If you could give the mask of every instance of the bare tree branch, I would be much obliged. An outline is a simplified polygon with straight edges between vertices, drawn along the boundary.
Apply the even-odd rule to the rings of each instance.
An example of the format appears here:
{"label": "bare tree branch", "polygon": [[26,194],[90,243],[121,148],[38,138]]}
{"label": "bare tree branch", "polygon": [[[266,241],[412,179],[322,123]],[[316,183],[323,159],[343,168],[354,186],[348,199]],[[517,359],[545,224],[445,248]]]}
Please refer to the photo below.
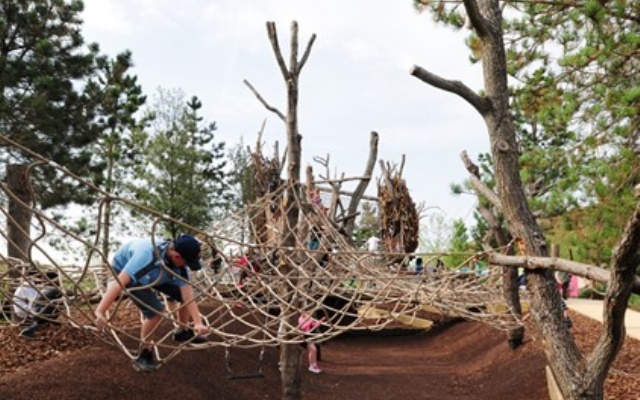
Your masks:
{"label": "bare tree branch", "polygon": [[[392,183],[390,179],[391,173],[391,167],[388,168],[383,160],[379,161],[380,168],[382,172],[382,178],[386,183],[386,184],[389,188],[393,187]],[[394,196],[394,193],[390,191],[391,196]]]}
{"label": "bare tree branch", "polygon": [[[361,198],[369,201],[378,202],[379,200],[377,197],[365,195],[364,196],[363,194]],[[339,195],[349,196],[350,197],[354,195],[354,192],[350,191],[343,190],[339,190]],[[333,189],[320,186],[316,186],[318,190],[329,193],[333,192]],[[362,178],[357,178],[360,179]]]}
{"label": "bare tree branch", "polygon": [[468,172],[471,174],[469,178],[470,183],[473,187],[476,192],[484,197],[500,212],[502,212],[502,205],[498,195],[489,188],[482,182],[480,178],[479,169],[471,160],[465,150],[461,154],[461,158]]}
{"label": "bare tree branch", "polygon": [[[370,135],[369,148],[369,155],[367,163],[365,167],[364,176],[367,179],[361,179],[356,188],[347,208],[347,212],[349,215],[353,215],[357,214],[358,206],[369,184],[374,169],[378,154],[378,148],[379,136],[377,132],[372,131]],[[345,230],[350,237],[355,225],[355,217],[347,220],[344,226]]]}
{"label": "bare tree branch", "polygon": [[297,57],[298,47],[298,25],[296,21],[292,21],[290,29],[290,60],[289,65],[290,77],[294,76],[297,77],[299,76],[298,61]]}
{"label": "bare tree branch", "polygon": [[[511,236],[501,225],[498,216],[502,211],[501,202],[497,195],[484,184],[481,180],[480,169],[469,157],[466,151],[462,151],[461,156],[462,160],[466,168],[471,175],[470,179],[478,197],[482,196],[488,199],[492,205],[489,206],[480,201],[477,207],[478,211],[488,224],[489,229],[487,233],[483,238],[482,245],[485,250],[491,248],[491,238],[494,238],[500,248],[504,248],[504,251],[511,253],[513,249],[508,245],[511,240]],[[507,267],[503,267],[502,275],[503,281],[503,296],[508,307],[516,316],[522,316],[522,309],[517,279],[518,275],[517,270],[512,269]],[[515,327],[508,331],[507,336],[512,349],[516,348],[523,342],[524,334],[524,327]]]}
{"label": "bare tree branch", "polygon": [[471,160],[466,151],[467,150],[463,150],[461,153],[461,158],[465,167],[466,170],[473,176],[480,178],[480,170],[478,166]]}
{"label": "bare tree branch", "polygon": [[474,107],[481,115],[485,116],[491,109],[491,103],[489,99],[477,94],[460,81],[454,81],[445,79],[422,68],[414,65],[410,71],[411,75],[434,87],[456,94],[461,97]]}
{"label": "bare tree branch", "polygon": [[302,70],[310,54],[311,49],[316,38],[316,34],[312,34],[310,38],[302,58],[301,59],[299,63],[299,70]]}
{"label": "bare tree branch", "polygon": [[489,188],[477,177],[473,175],[469,176],[469,181],[474,190],[480,195],[484,197],[500,212],[502,211],[501,203],[499,197]]}
{"label": "bare tree branch", "polygon": [[[495,252],[490,252],[487,256],[488,263],[502,266],[517,267],[521,267],[532,270],[539,269],[550,269],[568,272],[573,275],[580,276],[597,282],[606,283],[611,281],[611,271],[596,266],[559,258],[549,257],[517,256],[510,256]],[[640,293],[640,277],[635,276],[633,280],[633,293]]]}
{"label": "bare tree branch", "polygon": [[243,80],[245,84],[252,92],[256,97],[263,105],[266,109],[276,114],[282,121],[286,121],[286,119],[283,113],[278,110],[277,108],[272,106],[266,102],[266,101],[249,82],[247,79]]}
{"label": "bare tree branch", "polygon": [[350,177],[345,177],[343,173],[342,177],[338,178],[324,179],[326,178],[320,175],[321,181],[317,182],[318,184],[322,184],[324,183],[329,184],[338,183],[342,183],[350,181],[356,181],[369,180],[371,179],[371,175],[356,176]]}
{"label": "bare tree branch", "polygon": [[270,21],[266,23],[267,26],[268,36],[271,43],[274,54],[276,57],[277,62],[283,76],[289,77],[289,72],[282,56],[277,36],[277,32],[275,22]]}

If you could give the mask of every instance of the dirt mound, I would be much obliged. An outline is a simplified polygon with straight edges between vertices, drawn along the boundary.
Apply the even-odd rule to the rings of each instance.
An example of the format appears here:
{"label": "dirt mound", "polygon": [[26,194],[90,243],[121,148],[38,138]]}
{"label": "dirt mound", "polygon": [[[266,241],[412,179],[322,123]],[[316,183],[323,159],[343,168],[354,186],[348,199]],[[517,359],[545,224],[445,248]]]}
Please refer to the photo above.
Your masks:
{"label": "dirt mound", "polygon": [[[316,376],[304,370],[302,381],[303,398],[311,400],[365,399],[380,400],[392,398],[417,399],[452,399],[535,400],[547,398],[543,356],[536,341],[529,339],[516,351],[509,351],[504,334],[479,323],[461,322],[433,334],[426,333],[397,336],[373,335],[344,335],[322,346],[322,373]],[[188,400],[280,399],[281,391],[277,349],[266,348],[262,365],[258,363],[260,349],[232,349],[230,359],[234,374],[255,373],[260,366],[265,377],[250,379],[228,379],[223,348],[183,352],[154,374],[135,373],[126,356],[116,348],[103,344],[90,335],[65,326],[44,328],[38,335],[45,340],[38,342],[27,342],[18,338],[14,328],[0,328],[0,392],[6,400],[61,399],[127,400],[176,398]],[[607,399],[634,399],[638,397],[636,377],[613,374],[607,382]],[[634,372],[640,359],[640,343],[628,339],[615,367],[617,371]],[[581,338],[591,336],[598,323],[575,315],[574,333],[578,342],[587,347],[592,346]]]}

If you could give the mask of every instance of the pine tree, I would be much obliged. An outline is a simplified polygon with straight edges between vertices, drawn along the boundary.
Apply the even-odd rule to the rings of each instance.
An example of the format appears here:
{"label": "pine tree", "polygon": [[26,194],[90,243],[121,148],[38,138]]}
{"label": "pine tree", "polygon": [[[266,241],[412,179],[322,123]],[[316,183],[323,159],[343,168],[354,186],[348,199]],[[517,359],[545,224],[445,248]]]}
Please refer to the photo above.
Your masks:
{"label": "pine tree", "polygon": [[448,252],[451,253],[444,258],[445,265],[456,267],[461,266],[469,258],[468,253],[474,250],[473,245],[470,241],[467,227],[462,219],[457,219],[453,221],[452,228],[452,232]]}
{"label": "pine tree", "polygon": [[379,219],[377,207],[370,202],[361,202],[361,215],[355,228],[353,234],[353,243],[360,248],[370,237],[379,235],[380,229]]}
{"label": "pine tree", "polygon": [[[103,174],[96,177],[96,184],[109,193],[118,193],[122,195],[125,188],[125,183],[132,172],[133,166],[142,162],[140,149],[134,146],[134,134],[148,123],[148,118],[137,119],[137,114],[146,101],[146,97],[137,81],[137,77],[127,73],[132,66],[131,53],[127,52],[118,55],[114,60],[100,60],[97,81],[90,89],[101,92],[103,100],[97,111],[96,123],[102,132],[94,145],[96,157],[106,166]],[[101,223],[103,243],[102,248],[103,256],[108,259],[109,251],[112,244],[111,233],[113,214],[120,214],[122,210],[108,201],[104,206]],[[129,229],[128,225],[118,227],[119,236]]]}
{"label": "pine tree", "polygon": [[28,164],[34,161],[30,153],[32,151],[64,167],[76,175],[99,183],[105,166],[104,159],[95,156],[93,145],[103,131],[98,118],[108,90],[99,77],[100,66],[108,62],[106,57],[99,54],[99,47],[96,43],[86,44],[81,33],[83,2],[78,0],[8,0],[0,3],[0,83],[3,95],[0,99],[0,133],[27,149],[7,146],[6,142],[0,142],[0,155],[7,165],[7,171],[0,172],[7,175],[10,190],[20,201],[9,195],[11,217],[7,225],[9,238],[8,255],[25,259],[29,250],[31,213],[28,208],[20,206],[20,202],[31,204],[34,200],[44,209],[71,203],[88,204],[94,202],[94,194],[81,182],[68,179],[56,169],[45,165],[31,170],[27,181],[26,173]]}
{"label": "pine tree", "polygon": [[[80,14],[84,7],[82,1],[42,0],[33,1],[21,0],[7,0],[0,4],[0,82],[3,94],[0,98],[0,131],[16,142],[54,161],[81,176],[91,176],[103,170],[103,163],[93,157],[91,145],[98,137],[100,130],[95,122],[96,108],[101,102],[101,93],[89,93],[87,89],[95,75],[98,61],[105,59],[99,55],[99,48],[97,44],[86,45],[80,30],[81,24]],[[44,208],[71,201],[88,202],[92,200],[78,183],[62,180],[53,169],[39,169],[38,191],[40,203]],[[4,147],[3,152],[9,164],[22,164],[30,161],[26,154]]]}
{"label": "pine tree", "polygon": [[[131,52],[124,52],[113,59],[101,58],[97,61],[96,74],[85,90],[93,97],[103,99],[96,109],[95,123],[100,131],[98,138],[91,146],[96,164],[104,165],[103,170],[91,177],[94,185],[109,193],[127,197],[125,182],[130,179],[133,164],[142,162],[140,150],[134,144],[134,135],[148,122],[146,118],[138,118],[137,114],[146,99],[136,77],[128,73],[132,65]],[[109,252],[120,244],[116,238],[138,234],[132,227],[130,212],[122,208],[120,204],[103,197],[99,204],[88,204],[74,207],[73,212],[69,212],[67,205],[56,206],[47,210],[59,223],[77,235],[92,241],[99,229],[102,243],[101,248],[104,260],[110,259]],[[65,233],[50,229],[47,235],[48,244],[57,249],[80,256],[88,249],[76,242],[77,248],[69,249],[71,242],[65,238]],[[124,214],[125,218],[113,218]]]}
{"label": "pine tree", "polygon": [[232,198],[230,202],[231,210],[236,210],[244,207],[256,200],[256,196],[254,176],[254,170],[252,164],[251,155],[242,138],[241,138],[238,144],[229,150],[228,156],[230,164],[229,173],[229,183],[232,194]]}
{"label": "pine tree", "polygon": [[[561,117],[557,121],[567,120],[568,114],[585,116],[593,121],[593,133],[611,124],[618,125],[611,140],[602,148],[599,135],[586,134],[579,143],[583,146],[601,150],[610,149],[614,152],[617,141],[626,142],[631,138],[637,144],[637,132],[625,129],[634,126],[631,108],[637,110],[637,85],[631,80],[609,92],[607,86],[622,83],[605,76],[616,72],[625,75],[625,69],[637,67],[637,51],[622,47],[611,53],[613,41],[620,40],[637,44],[638,9],[636,0],[605,2],[590,0],[580,3],[538,1],[522,2],[501,2],[497,0],[465,0],[461,3],[442,1],[414,0],[418,8],[429,8],[436,20],[457,28],[469,27],[472,33],[469,42],[474,58],[481,61],[484,72],[484,91],[480,96],[458,81],[447,80],[419,67],[413,69],[412,74],[430,85],[455,93],[469,102],[483,117],[488,129],[499,201],[510,235],[522,242],[521,251],[529,255],[548,256],[546,240],[528,204],[520,169],[518,133],[508,85],[508,74],[521,67],[512,63],[545,48],[549,37],[568,44],[563,62],[570,66],[568,73],[584,74],[583,81],[603,95],[558,90],[558,94],[573,93],[547,110]],[[527,277],[533,320],[540,335],[545,337],[544,348],[553,381],[566,399],[600,399],[604,397],[604,381],[624,340],[624,316],[637,266],[637,235],[639,227],[636,208],[617,245],[612,259],[610,283],[604,301],[604,325],[598,346],[588,354],[583,354],[563,327],[559,292],[549,283],[553,281],[548,271],[529,270]],[[541,19],[522,24],[522,31],[515,35],[503,16],[511,16],[514,7],[516,15],[523,10]],[[537,29],[548,22],[562,19],[570,24],[557,29]],[[520,55],[504,45],[510,37],[522,43]],[[583,70],[578,69],[596,58],[602,69],[601,82],[595,80],[598,63]],[[585,153],[580,161],[590,169],[592,158],[597,158],[598,151]],[[601,118],[594,118],[604,104],[597,104],[600,99],[611,101]],[[513,293],[514,279],[502,279],[506,292]],[[616,25],[612,21],[621,22],[622,34],[617,36],[610,28]],[[580,42],[598,44],[580,49]],[[599,43],[597,38],[598,31],[607,33]],[[560,89],[572,89],[568,80]],[[577,101],[564,109],[564,101]],[[541,59],[531,64],[534,68],[545,60]],[[544,98],[542,91],[531,100]],[[628,116],[617,121],[610,116]],[[583,113],[573,112],[584,105]],[[555,116],[544,123],[556,122]],[[629,63],[617,63],[625,57]],[[552,133],[547,138],[554,140]]]}
{"label": "pine tree", "polygon": [[640,65],[640,32],[638,28],[640,0],[605,2],[590,0],[572,8],[560,3],[527,3],[505,24],[508,34],[510,72],[520,83],[513,91],[513,104],[516,112],[522,150],[521,164],[523,180],[537,195],[530,202],[544,216],[564,215],[562,219],[576,230],[568,236],[578,260],[600,265],[609,263],[612,249],[625,222],[624,216],[629,215],[636,205],[632,194],[634,186],[640,182],[640,79],[636,71]]}
{"label": "pine tree", "polygon": [[[160,88],[152,111],[155,118],[148,133],[141,137],[142,142],[137,144],[144,152],[145,166],[136,168],[135,184],[130,186],[135,195],[142,203],[183,223],[199,228],[205,228],[212,223],[213,218],[229,206],[230,197],[225,169],[224,152],[225,142],[214,142],[215,123],[205,124],[199,114],[202,104],[196,97],[192,97],[189,102],[185,102],[183,92],[179,90],[167,91]],[[185,228],[174,222],[167,222],[163,233],[175,236]]]}
{"label": "pine tree", "polygon": [[[640,34],[637,28],[639,1],[605,2],[587,1],[580,7],[569,7],[564,3],[536,2],[522,3],[505,21],[505,42],[507,46],[508,72],[512,78],[511,99],[518,142],[520,173],[530,206],[538,218],[557,220],[558,216],[577,231],[559,237],[560,226],[545,232],[554,238],[569,239],[561,245],[575,249],[576,260],[600,265],[608,263],[612,248],[618,238],[620,225],[635,206],[632,194],[633,187],[640,182],[640,129],[640,112],[639,79],[634,67],[639,65]],[[492,161],[489,154],[479,158],[485,184],[494,190]],[[478,40],[473,34],[468,41],[477,62]]]}

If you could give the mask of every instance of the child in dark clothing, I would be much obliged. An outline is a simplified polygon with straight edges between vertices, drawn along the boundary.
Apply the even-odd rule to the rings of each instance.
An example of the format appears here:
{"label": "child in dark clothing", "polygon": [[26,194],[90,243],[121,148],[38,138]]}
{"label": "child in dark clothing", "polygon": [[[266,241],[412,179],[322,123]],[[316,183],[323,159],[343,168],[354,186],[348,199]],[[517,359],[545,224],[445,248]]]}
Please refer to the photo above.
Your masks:
{"label": "child in dark clothing", "polygon": [[[46,279],[42,282],[25,282],[17,288],[14,294],[14,313],[17,318],[21,319],[21,325],[26,327],[20,332],[20,336],[25,339],[32,340],[36,340],[35,333],[41,325],[55,322],[61,312],[56,301],[62,297],[61,291],[51,283],[58,278],[58,274],[54,272],[45,273]],[[41,286],[41,288],[36,288],[36,286]]]}

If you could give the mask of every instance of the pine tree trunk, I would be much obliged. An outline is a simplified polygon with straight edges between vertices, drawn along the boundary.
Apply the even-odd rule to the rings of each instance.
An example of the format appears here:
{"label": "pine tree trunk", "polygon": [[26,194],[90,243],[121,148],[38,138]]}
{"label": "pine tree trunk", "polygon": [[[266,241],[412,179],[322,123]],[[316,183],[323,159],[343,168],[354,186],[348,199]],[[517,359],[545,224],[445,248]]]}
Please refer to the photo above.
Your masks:
{"label": "pine tree trunk", "polygon": [[[411,74],[432,86],[460,95],[483,116],[489,135],[498,197],[494,202],[500,204],[511,237],[523,244],[522,252],[529,258],[548,257],[548,250],[544,236],[529,207],[520,176],[518,143],[510,103],[501,4],[500,0],[463,0],[467,21],[480,43],[475,48],[482,63],[484,79],[484,92],[482,96],[458,81],[447,80],[417,66],[412,69]],[[605,379],[624,340],[624,315],[634,283],[636,270],[640,264],[638,249],[640,245],[640,204],[629,222],[614,252],[611,264],[612,272],[603,308],[604,319],[602,332],[594,350],[586,356],[580,352],[570,332],[564,324],[560,295],[550,270],[528,266],[527,284],[531,297],[530,312],[545,352],[553,380],[557,385],[565,400],[602,399]]]}
{"label": "pine tree trunk", "polygon": [[106,289],[108,278],[110,275],[110,268],[108,264],[109,256],[110,237],[111,213],[111,200],[107,198],[104,205],[103,234],[102,254],[100,258],[101,264],[101,273],[98,274],[99,278],[97,283],[102,290]]}
{"label": "pine tree trunk", "polygon": [[30,236],[30,231],[31,213],[30,209],[32,198],[30,187],[30,183],[27,176],[27,165],[18,165],[12,164],[7,166],[7,176],[8,202],[9,200],[8,210],[9,214],[7,220],[8,244],[8,256],[22,260],[28,260],[28,252],[31,241]]}
{"label": "pine tree trunk", "polygon": [[[492,154],[494,158],[495,174],[498,192],[509,231],[512,237],[523,241],[528,255],[541,256],[548,256],[548,249],[542,232],[529,208],[520,175],[518,146],[512,117],[509,104],[509,92],[507,80],[506,61],[502,29],[502,16],[498,0],[484,1],[466,2],[475,4],[477,8],[471,7],[467,8],[482,39],[482,61],[486,95],[491,100],[491,109],[484,116],[489,133]],[[545,352],[554,376],[566,400],[581,399],[602,399],[602,390],[603,380],[598,381],[585,382],[583,371],[584,361],[568,330],[564,327],[561,312],[561,299],[549,271],[533,270],[527,276],[531,297],[531,312],[539,332],[544,339]]]}

